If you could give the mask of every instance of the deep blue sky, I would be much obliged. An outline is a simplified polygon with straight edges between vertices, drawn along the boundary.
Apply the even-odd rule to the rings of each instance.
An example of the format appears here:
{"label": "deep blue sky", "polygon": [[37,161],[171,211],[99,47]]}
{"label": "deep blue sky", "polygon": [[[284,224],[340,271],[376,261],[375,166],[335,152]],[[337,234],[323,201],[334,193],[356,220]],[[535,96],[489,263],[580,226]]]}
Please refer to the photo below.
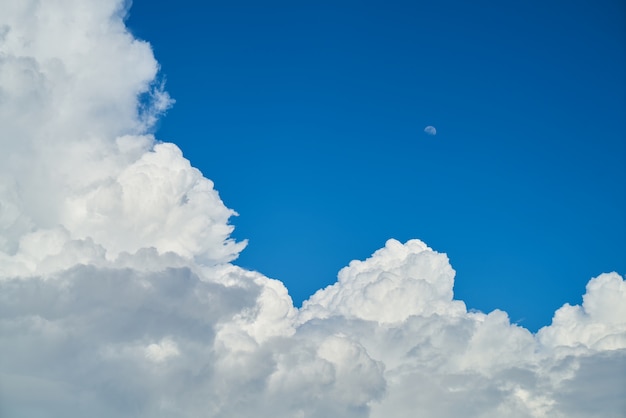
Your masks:
{"label": "deep blue sky", "polygon": [[[566,302],[580,304],[586,281],[604,271],[626,272],[626,5],[619,0],[501,2],[497,1],[194,1],[134,0],[128,23],[134,35],[151,42],[175,104],[160,124],[155,136],[179,145],[188,159],[215,183],[226,205],[239,212],[234,237],[251,241],[236,263],[279,279],[286,283],[297,306],[317,289],[335,281],[338,270],[352,259],[364,259],[389,239],[420,238],[436,250],[447,253],[457,274],[454,294],[471,308],[487,311],[500,307],[531,331],[549,323],[554,310]],[[439,130],[435,137],[422,133],[428,124]]]}

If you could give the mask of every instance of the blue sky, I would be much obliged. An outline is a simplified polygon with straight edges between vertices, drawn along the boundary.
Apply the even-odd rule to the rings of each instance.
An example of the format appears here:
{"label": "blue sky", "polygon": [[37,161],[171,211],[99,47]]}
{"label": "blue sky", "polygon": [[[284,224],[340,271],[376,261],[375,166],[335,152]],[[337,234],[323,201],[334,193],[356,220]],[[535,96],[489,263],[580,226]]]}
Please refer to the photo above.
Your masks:
{"label": "blue sky", "polygon": [[[417,237],[436,250],[447,253],[456,272],[455,295],[471,308],[487,311],[500,308],[531,331],[549,323],[553,312],[565,302],[579,303],[588,279],[606,271],[626,272],[626,6],[620,1],[532,1],[516,4],[497,2],[307,2],[218,2],[134,0],[127,23],[134,35],[151,42],[168,90],[177,102],[157,128],[156,137],[178,144],[188,159],[213,181],[226,205],[241,214],[233,220],[236,238],[251,241],[236,263],[285,282],[297,306],[316,290],[334,282],[339,269],[353,259],[364,259],[392,237],[402,241]],[[427,136],[422,130],[428,125],[437,127],[437,136]]]}

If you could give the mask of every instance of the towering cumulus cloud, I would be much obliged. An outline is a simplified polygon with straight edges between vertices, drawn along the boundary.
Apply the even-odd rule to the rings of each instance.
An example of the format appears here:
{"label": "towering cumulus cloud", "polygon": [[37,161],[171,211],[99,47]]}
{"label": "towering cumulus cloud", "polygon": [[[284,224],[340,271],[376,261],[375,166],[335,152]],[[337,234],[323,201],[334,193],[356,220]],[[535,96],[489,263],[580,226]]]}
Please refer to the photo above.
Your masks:
{"label": "towering cumulus cloud", "polygon": [[0,0],[0,311],[0,417],[366,417],[620,417],[626,412],[626,283],[614,272],[590,280],[581,306],[564,306],[556,312],[552,324],[535,334],[510,322],[505,312],[475,313],[453,297],[454,272],[446,257],[416,239],[403,244],[392,239],[366,261],[353,261],[339,273],[338,281],[295,309],[282,283],[231,264],[246,244],[230,239],[232,211],[225,206],[210,181],[190,165],[176,145],[157,142],[149,132],[156,119],[172,104],[157,78],[158,66],[147,43],[134,39],[124,26],[125,2],[113,0]]}

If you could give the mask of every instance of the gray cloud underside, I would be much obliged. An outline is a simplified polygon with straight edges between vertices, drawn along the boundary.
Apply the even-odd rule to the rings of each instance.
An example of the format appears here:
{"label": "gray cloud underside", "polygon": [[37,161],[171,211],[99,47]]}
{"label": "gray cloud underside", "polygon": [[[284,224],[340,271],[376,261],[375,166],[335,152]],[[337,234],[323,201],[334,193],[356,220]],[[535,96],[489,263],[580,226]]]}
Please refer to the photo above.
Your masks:
{"label": "gray cloud underside", "polygon": [[[6,416],[250,416],[363,417],[412,416],[417,408],[428,416],[527,417],[543,416],[556,417],[621,416],[624,406],[625,327],[621,318],[608,325],[594,318],[594,312],[584,312],[577,331],[554,324],[535,335],[509,322],[505,313],[497,310],[487,315],[458,308],[459,301],[449,300],[438,312],[408,314],[400,307],[393,322],[371,320],[372,309],[359,299],[343,313],[333,311],[314,316],[306,309],[295,311],[281,283],[230,265],[199,270],[189,267],[175,267],[154,271],[112,265],[108,267],[79,265],[46,277],[14,278],[0,281],[0,389],[0,403]],[[432,281],[433,275],[394,277],[396,285],[383,286],[393,265],[401,270],[424,269],[417,259],[393,257],[384,250],[358,267],[369,279],[352,284],[364,299],[372,282],[388,293],[413,291],[412,285]],[[590,286],[603,282],[584,298],[591,301],[608,288],[619,285],[624,298],[624,280],[613,273],[591,281]],[[141,256],[143,264],[160,256],[155,252]],[[383,314],[397,307],[381,303],[377,308]],[[427,306],[428,295],[413,295]],[[428,252],[445,264],[445,255]],[[593,334],[602,326],[607,330],[600,335]],[[559,340],[551,334],[567,335]],[[611,307],[617,315],[621,307]]]}

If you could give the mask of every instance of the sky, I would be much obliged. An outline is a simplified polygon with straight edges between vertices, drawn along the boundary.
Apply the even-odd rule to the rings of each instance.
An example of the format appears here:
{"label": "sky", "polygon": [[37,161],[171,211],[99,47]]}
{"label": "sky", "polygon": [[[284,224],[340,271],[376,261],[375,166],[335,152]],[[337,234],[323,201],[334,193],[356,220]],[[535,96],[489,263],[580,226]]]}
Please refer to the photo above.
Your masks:
{"label": "sky", "polygon": [[625,150],[624,5],[619,3],[526,3],[513,9],[497,4],[283,3],[217,5],[113,0],[0,1],[0,399],[0,417],[54,417],[413,417],[416,410],[433,417],[623,417],[626,412]]}
{"label": "sky", "polygon": [[[250,241],[236,263],[285,282],[297,306],[321,287],[334,283],[337,271],[349,260],[365,258],[389,239],[422,239],[435,249],[449,255],[458,274],[454,292],[473,308],[485,311],[500,308],[534,331],[548,324],[555,309],[565,303],[580,303],[580,294],[590,276],[606,271],[626,272],[626,23],[624,2],[532,1],[514,5],[500,2],[362,2],[252,2],[134,1],[127,24],[134,35],[150,41],[161,67],[161,76],[176,104],[156,127],[158,138],[177,143],[191,163],[214,181],[225,203],[241,215],[233,220],[235,237]],[[424,134],[425,126],[435,126],[436,136]]]}

